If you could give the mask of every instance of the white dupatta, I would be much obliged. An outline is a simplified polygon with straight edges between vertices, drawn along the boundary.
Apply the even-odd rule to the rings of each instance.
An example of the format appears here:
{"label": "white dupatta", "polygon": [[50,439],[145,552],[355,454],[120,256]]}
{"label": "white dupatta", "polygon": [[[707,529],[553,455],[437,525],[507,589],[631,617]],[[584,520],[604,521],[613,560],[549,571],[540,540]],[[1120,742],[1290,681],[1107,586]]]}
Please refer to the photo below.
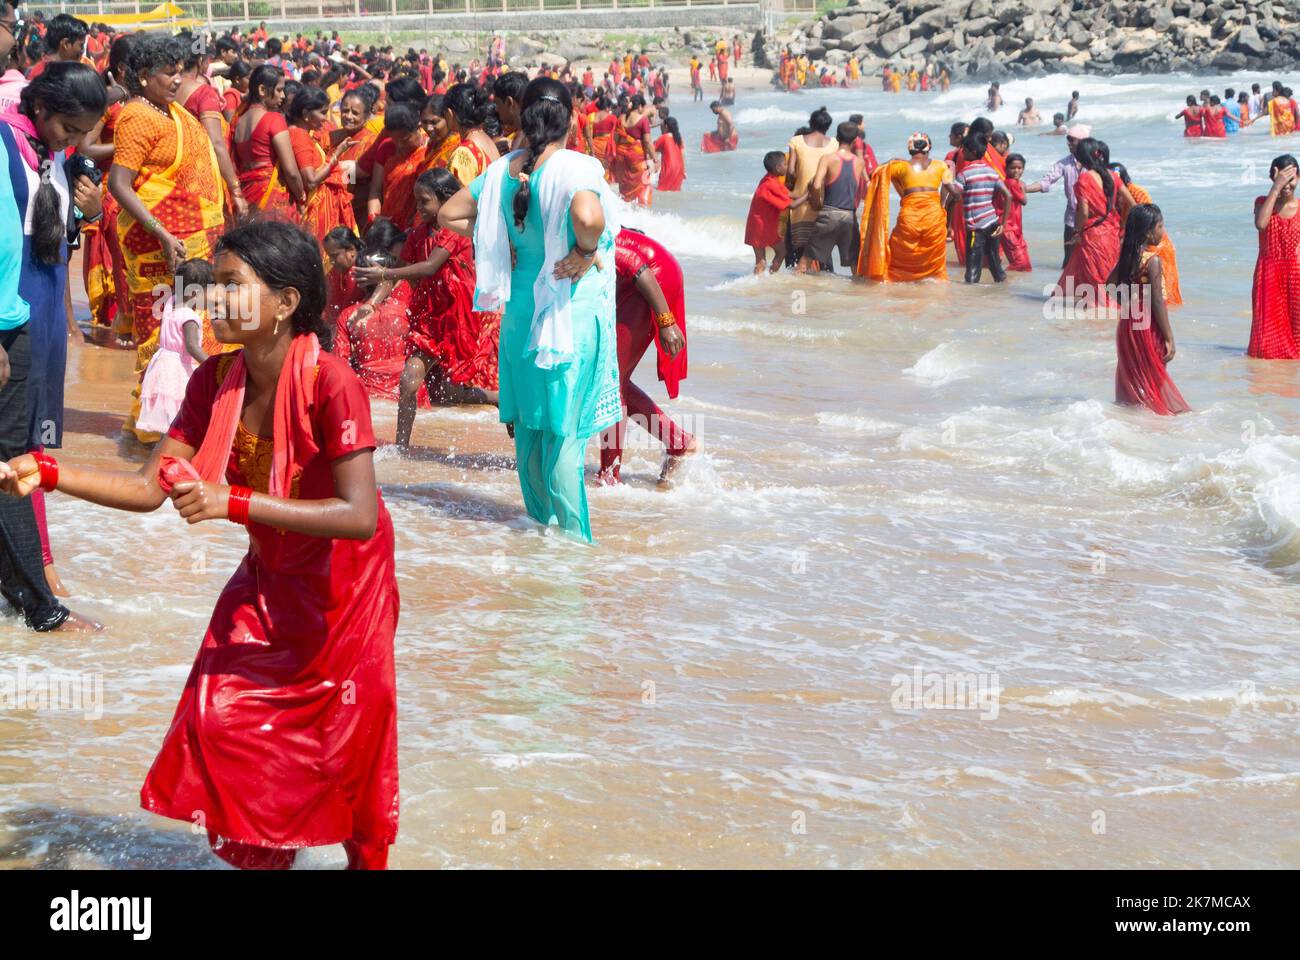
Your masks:
{"label": "white dupatta", "polygon": [[[595,192],[604,212],[606,235],[616,236],[620,228],[619,202],[605,181],[602,164],[594,158],[564,148],[555,152],[529,180],[542,212],[544,239],[544,264],[533,284],[534,312],[525,355],[533,355],[537,367],[544,369],[562,368],[574,360],[573,324],[570,309],[573,282],[566,278],[556,280],[553,275],[556,263],[570,252],[568,233],[570,204],[577,191]],[[476,269],[475,310],[500,312],[511,297],[511,253],[501,190],[512,159],[523,151],[513,151],[489,165],[479,199],[474,234]],[[614,269],[612,250],[605,255],[601,275],[609,289],[611,306],[613,301]]]}

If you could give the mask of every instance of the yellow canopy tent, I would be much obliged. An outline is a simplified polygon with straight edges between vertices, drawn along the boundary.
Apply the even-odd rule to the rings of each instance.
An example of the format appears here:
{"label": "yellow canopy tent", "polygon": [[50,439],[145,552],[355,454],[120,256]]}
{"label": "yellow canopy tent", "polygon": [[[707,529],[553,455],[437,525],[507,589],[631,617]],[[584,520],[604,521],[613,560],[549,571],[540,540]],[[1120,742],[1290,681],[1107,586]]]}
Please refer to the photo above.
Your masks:
{"label": "yellow canopy tent", "polygon": [[90,22],[103,23],[116,28],[135,27],[187,27],[202,26],[206,21],[193,17],[176,3],[167,0],[147,12],[119,14],[87,14],[82,18]]}

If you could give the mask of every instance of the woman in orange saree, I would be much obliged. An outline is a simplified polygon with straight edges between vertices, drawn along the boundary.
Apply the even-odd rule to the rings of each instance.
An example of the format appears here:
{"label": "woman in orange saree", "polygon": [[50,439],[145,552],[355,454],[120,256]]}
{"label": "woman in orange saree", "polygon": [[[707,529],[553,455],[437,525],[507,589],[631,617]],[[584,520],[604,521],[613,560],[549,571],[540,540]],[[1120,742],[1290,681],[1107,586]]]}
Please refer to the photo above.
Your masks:
{"label": "woman in orange saree", "polygon": [[[1161,261],[1162,289],[1166,307],[1180,306],[1183,302],[1179,285],[1175,248],[1168,232],[1163,226],[1162,221],[1161,238],[1159,244],[1152,248]],[[1131,182],[1127,169],[1122,164],[1112,163],[1112,168],[1119,174],[1135,205],[1153,204],[1150,194],[1142,187]]]}
{"label": "woman in orange saree", "polygon": [[379,216],[387,217],[402,231],[409,229],[416,215],[413,189],[415,181],[426,165],[426,136],[421,128],[419,114],[413,105],[399,102],[390,105],[385,114],[385,133],[394,145],[394,153],[381,165],[377,165],[371,179],[367,221],[371,222]]}
{"label": "woman in orange saree", "polygon": [[614,137],[615,157],[611,171],[622,198],[626,202],[650,206],[653,198],[653,188],[651,184],[651,174],[655,166],[655,156],[651,134],[651,127],[644,98],[638,94],[629,99],[622,122],[615,128]]}
{"label": "woman in orange saree", "polygon": [[279,111],[283,101],[285,77],[281,69],[265,63],[253,71],[249,92],[231,130],[232,146],[231,153],[235,163],[241,188],[250,210],[291,221],[297,221],[297,207],[304,200],[304,192],[285,118]]}
{"label": "woman in orange saree", "polygon": [[355,232],[356,224],[344,174],[338,162],[340,156],[352,142],[346,140],[340,141],[328,157],[317,134],[327,125],[328,97],[322,89],[306,86],[298,93],[289,109],[290,131],[295,156],[307,193],[302,215],[303,227],[323,243],[325,236],[338,225]]}
{"label": "woman in orange saree", "polygon": [[118,206],[117,234],[123,257],[127,306],[131,314],[133,339],[137,350],[137,383],[133,393],[133,406],[123,430],[144,442],[155,442],[159,435],[135,430],[135,418],[139,411],[139,379],[156,349],[160,314],[156,309],[156,286],[170,286],[175,268],[183,259],[209,259],[215,242],[224,230],[224,190],[215,154],[203,125],[175,102],[184,50],[178,40],[164,35],[145,34],[133,39],[124,77],[133,96],[123,107],[114,129],[114,160],[108,176],[109,189]]}
{"label": "woman in orange saree", "polygon": [[1275,136],[1281,136],[1293,133],[1297,127],[1295,119],[1296,107],[1290,88],[1283,88],[1280,95],[1275,95],[1270,99],[1267,109],[1270,119],[1271,133]]}
{"label": "woman in orange saree", "polygon": [[452,134],[445,115],[445,97],[441,94],[431,94],[425,102],[420,115],[420,124],[427,138],[425,151],[426,157],[425,169],[448,168],[451,156],[460,144],[459,134]]}
{"label": "woman in orange saree", "polygon": [[[879,166],[870,181],[864,208],[857,275],[881,282],[912,282],[931,278],[946,281],[946,251],[947,219],[941,200],[942,185],[952,180],[952,173],[946,162],[932,159],[929,155],[932,143],[927,135],[916,132],[908,141],[909,160],[895,159]],[[891,184],[899,192],[901,199],[899,214],[893,230],[889,229],[889,198]]]}
{"label": "woman in orange saree", "polygon": [[339,105],[339,115],[340,127],[330,131],[332,147],[347,140],[350,144],[339,156],[339,166],[348,187],[355,223],[364,222],[369,194],[370,173],[362,170],[359,162],[374,144],[378,134],[367,124],[371,117],[370,102],[365,95],[354,89],[343,96]]}

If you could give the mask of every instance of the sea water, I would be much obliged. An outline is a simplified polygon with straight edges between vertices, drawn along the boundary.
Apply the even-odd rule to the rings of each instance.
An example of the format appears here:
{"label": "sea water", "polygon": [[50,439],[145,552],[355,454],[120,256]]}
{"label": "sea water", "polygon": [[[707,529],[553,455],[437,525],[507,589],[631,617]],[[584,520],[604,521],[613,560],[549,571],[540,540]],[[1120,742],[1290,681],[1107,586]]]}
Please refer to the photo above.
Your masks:
{"label": "sea water", "polygon": [[[1046,120],[1080,90],[1080,115],[1161,207],[1177,249],[1185,306],[1171,313],[1179,350],[1170,370],[1193,412],[1173,419],[1114,405],[1114,323],[1052,314],[1042,302],[1061,265],[1062,192],[1030,196],[1023,222],[1035,270],[1005,284],[856,285],[845,275],[753,277],[742,225],[765,151],[779,149],[822,103],[838,121],[860,111],[878,158],[898,157],[913,130],[929,133],[942,157],[949,125],[980,113],[984,87],[888,96],[874,89],[743,93],[734,108],[740,149],[707,156],[697,146],[714,118],[682,88],[672,99],[686,142],[686,187],[626,217],[679,255],[686,273],[690,372],[678,400],[667,402],[650,354],[635,379],[699,437],[701,449],[668,493],[656,487],[661,451],[648,443],[629,449],[621,488],[589,488],[595,548],[544,535],[523,515],[509,440],[489,409],[421,411],[410,458],[381,448],[376,469],[396,525],[402,614],[397,637],[402,823],[393,866],[904,867],[947,866],[1297,866],[1300,862],[1297,616],[1300,604],[1300,364],[1247,360],[1255,197],[1266,193],[1269,159],[1300,146],[1257,126],[1224,142],[1185,141],[1175,114],[1187,93],[1270,83],[1272,76],[1007,80],[995,124],[1010,131],[1026,95]],[[102,677],[102,717],[66,709],[0,711],[0,864],[87,866],[211,866],[201,832],[138,812],[138,788],[165,732],[216,595],[245,547],[227,523],[187,529],[168,508],[141,518],[51,496],[48,507],[54,550],[78,609],[108,624],[98,636],[36,635],[5,621],[0,667]],[[127,356],[87,347],[71,361],[67,459],[119,463],[115,434],[126,400]],[[1047,125],[1015,135],[1032,181],[1064,154],[1064,138],[1038,135]],[[391,441],[396,410],[376,401],[377,431]]]}

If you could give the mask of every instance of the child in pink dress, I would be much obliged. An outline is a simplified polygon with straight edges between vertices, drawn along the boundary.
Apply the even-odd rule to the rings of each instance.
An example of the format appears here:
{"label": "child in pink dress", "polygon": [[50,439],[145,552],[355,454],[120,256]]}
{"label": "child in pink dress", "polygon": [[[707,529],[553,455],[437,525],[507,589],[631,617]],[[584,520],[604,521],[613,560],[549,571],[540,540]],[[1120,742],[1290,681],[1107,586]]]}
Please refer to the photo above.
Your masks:
{"label": "child in pink dress", "polygon": [[158,433],[167,433],[182,404],[191,373],[207,358],[203,348],[203,318],[198,311],[205,309],[208,288],[215,282],[212,265],[205,260],[191,259],[178,266],[172,291],[163,302],[157,349],[146,368],[141,387],[141,409],[136,426]]}

